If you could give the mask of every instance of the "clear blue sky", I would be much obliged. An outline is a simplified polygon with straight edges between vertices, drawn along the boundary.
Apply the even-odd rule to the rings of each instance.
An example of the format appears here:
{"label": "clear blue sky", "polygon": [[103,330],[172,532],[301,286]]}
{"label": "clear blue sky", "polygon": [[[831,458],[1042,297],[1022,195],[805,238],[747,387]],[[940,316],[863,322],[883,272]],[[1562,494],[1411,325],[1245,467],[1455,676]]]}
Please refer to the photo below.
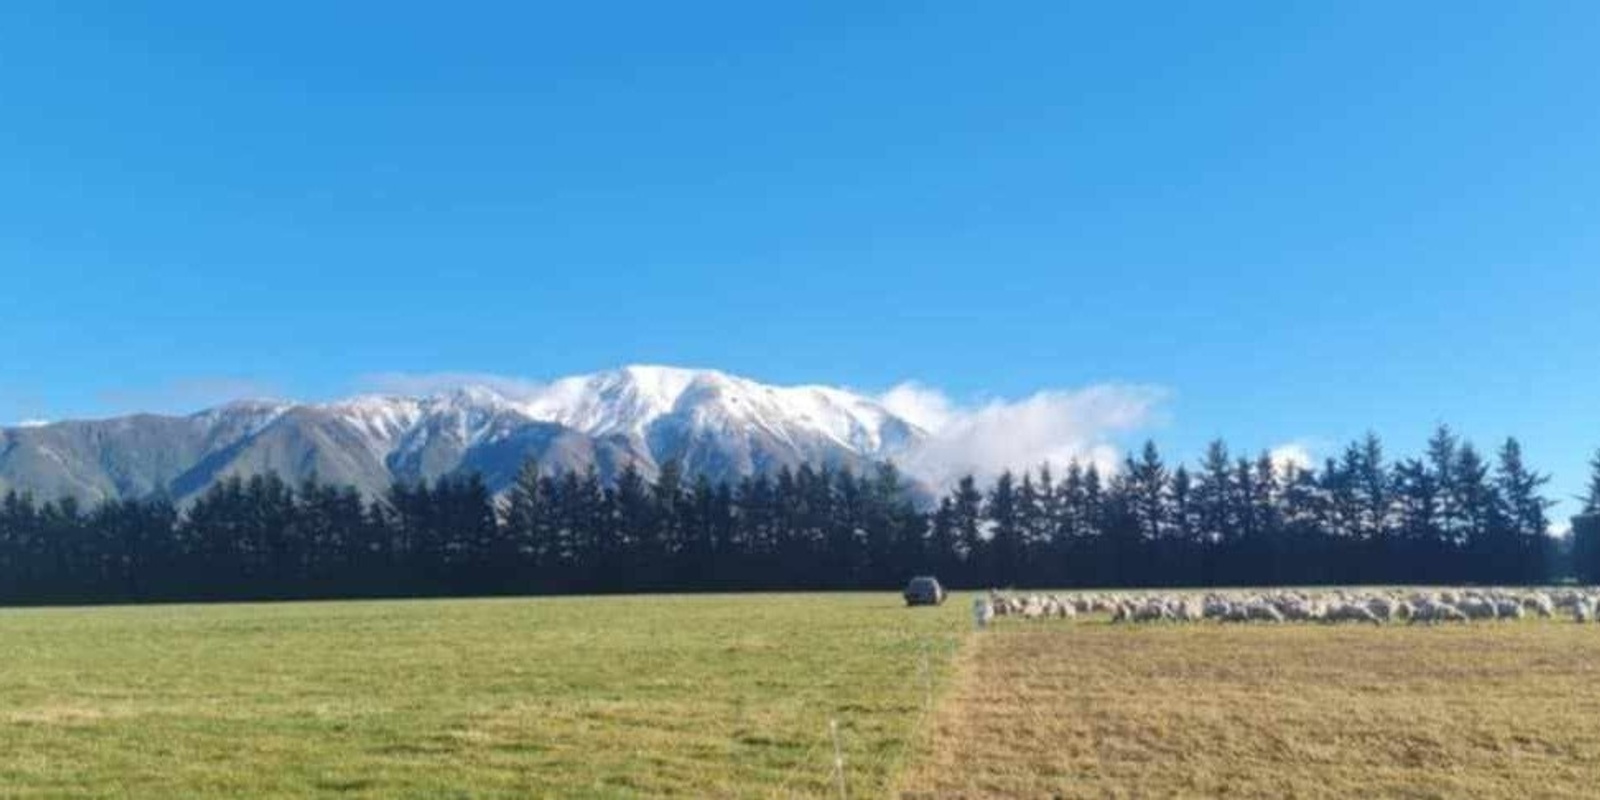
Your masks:
{"label": "clear blue sky", "polygon": [[1586,458],[1600,440],[1600,17],[1593,2],[1273,2],[1253,3],[358,4],[354,3],[4,3],[0,22],[0,422],[115,413],[137,407],[178,410],[239,387],[310,399],[339,395],[373,372],[481,371],[542,378],[639,361],[712,366],[766,380],[882,388],[912,378],[970,399],[1121,379],[1170,387],[1170,423],[1155,436],[1185,458],[1215,435],[1252,449],[1298,438],[1334,444],[1372,427],[1398,452],[1413,451],[1436,422],[1450,422],[1485,446],[1514,432],[1563,494],[1578,491]]}

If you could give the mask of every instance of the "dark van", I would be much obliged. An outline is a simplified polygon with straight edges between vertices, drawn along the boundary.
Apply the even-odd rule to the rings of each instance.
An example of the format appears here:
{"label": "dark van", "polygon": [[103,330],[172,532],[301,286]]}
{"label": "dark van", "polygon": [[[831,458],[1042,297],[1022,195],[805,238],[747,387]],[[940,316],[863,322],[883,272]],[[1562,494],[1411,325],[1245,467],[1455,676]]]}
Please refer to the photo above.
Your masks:
{"label": "dark van", "polygon": [[903,595],[908,606],[927,605],[940,605],[945,599],[946,593],[936,578],[931,576],[918,576],[911,579],[904,591]]}

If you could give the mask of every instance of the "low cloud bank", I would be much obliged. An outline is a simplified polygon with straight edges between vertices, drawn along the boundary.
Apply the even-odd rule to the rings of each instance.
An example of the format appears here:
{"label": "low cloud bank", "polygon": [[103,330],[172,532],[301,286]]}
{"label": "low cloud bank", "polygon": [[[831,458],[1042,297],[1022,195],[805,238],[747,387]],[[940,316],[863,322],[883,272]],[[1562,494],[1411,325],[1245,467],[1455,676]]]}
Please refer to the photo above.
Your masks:
{"label": "low cloud bank", "polygon": [[[914,381],[903,383],[872,398],[887,410],[930,433],[928,439],[895,459],[907,473],[936,486],[945,487],[968,473],[987,482],[1004,470],[1032,469],[1046,463],[1061,471],[1070,461],[1095,464],[1104,471],[1116,471],[1126,451],[1127,438],[1165,422],[1164,405],[1171,393],[1159,386],[1106,383],[1075,389],[1047,389],[1016,400],[996,399],[975,403],[959,402],[941,390]],[[432,395],[466,386],[485,386],[511,399],[530,400],[548,387],[547,383],[503,375],[466,372],[424,373],[387,372],[361,376],[356,384],[365,391],[412,396]]]}
{"label": "low cloud bank", "polygon": [[942,487],[969,473],[984,481],[1007,469],[1031,468],[1046,463],[1059,470],[1070,462],[1093,463],[1104,470],[1114,470],[1124,454],[1123,437],[1164,423],[1163,405],[1170,394],[1164,388],[1144,385],[1102,384],[1074,390],[1045,390],[1018,400],[994,400],[974,405],[958,404],[942,391],[913,382],[894,387],[877,398],[888,410],[929,431],[930,438],[900,458],[905,470]]}

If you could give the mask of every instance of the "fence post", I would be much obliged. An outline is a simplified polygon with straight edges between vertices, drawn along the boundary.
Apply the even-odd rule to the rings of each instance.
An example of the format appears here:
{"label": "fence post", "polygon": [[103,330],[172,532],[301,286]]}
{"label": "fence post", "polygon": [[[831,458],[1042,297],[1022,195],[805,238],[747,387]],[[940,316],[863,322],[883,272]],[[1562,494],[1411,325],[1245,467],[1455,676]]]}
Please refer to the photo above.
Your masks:
{"label": "fence post", "polygon": [[840,800],[848,800],[846,786],[844,768],[844,761],[837,719],[830,719],[830,728],[834,750],[834,768]]}
{"label": "fence post", "polygon": [[930,646],[926,638],[922,643],[920,662],[920,669],[924,691],[924,713],[931,713],[933,705],[932,698],[933,679],[930,658]]}

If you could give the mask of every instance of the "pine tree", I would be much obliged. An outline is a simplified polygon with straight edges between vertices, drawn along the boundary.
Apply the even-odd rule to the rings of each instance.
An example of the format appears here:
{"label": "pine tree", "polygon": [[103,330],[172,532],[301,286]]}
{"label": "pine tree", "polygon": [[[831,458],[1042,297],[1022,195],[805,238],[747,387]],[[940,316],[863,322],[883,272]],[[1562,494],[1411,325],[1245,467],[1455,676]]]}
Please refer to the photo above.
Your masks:
{"label": "pine tree", "polygon": [[[1500,448],[1494,485],[1501,509],[1497,517],[1507,529],[1503,535],[1512,553],[1516,579],[1523,582],[1533,582],[1544,572],[1551,558],[1547,511],[1555,504],[1540,495],[1540,490],[1549,480],[1549,476],[1530,471],[1525,464],[1520,443],[1514,438],[1508,438]],[[1496,565],[1503,571],[1506,565]]]}
{"label": "pine tree", "polygon": [[989,583],[1008,586],[1017,582],[1024,555],[1018,497],[1014,475],[1008,470],[1001,473],[990,492],[984,513],[992,525],[992,538],[989,544],[992,555],[992,570]]}
{"label": "pine tree", "polygon": [[509,543],[512,555],[525,574],[539,575],[552,564],[551,542],[543,536],[543,523],[547,514],[542,486],[543,479],[536,460],[528,459],[520,468],[507,497],[505,529],[505,541]]}
{"label": "pine tree", "polygon": [[1201,465],[1194,489],[1194,503],[1199,539],[1211,543],[1221,543],[1237,537],[1238,527],[1232,518],[1231,505],[1233,476],[1230,467],[1231,462],[1226,445],[1220,440],[1214,440],[1209,444]]}
{"label": "pine tree", "polygon": [[1352,480],[1360,503],[1355,525],[1358,538],[1367,541],[1383,540],[1388,528],[1390,513],[1389,485],[1381,440],[1374,432],[1368,432],[1359,447],[1358,469]]}
{"label": "pine tree", "polygon": [[655,586],[662,574],[664,551],[655,521],[650,493],[636,465],[630,460],[618,475],[612,495],[614,499],[614,515],[610,540],[606,552],[604,579],[620,590],[629,577],[645,586]]}
{"label": "pine tree", "polygon": [[1171,480],[1170,498],[1171,504],[1172,538],[1184,545],[1185,549],[1197,543],[1197,533],[1199,526],[1194,499],[1194,484],[1187,466],[1179,465],[1174,469]]}
{"label": "pine tree", "polygon": [[566,521],[570,527],[576,555],[574,577],[580,586],[590,589],[605,588],[617,577],[614,568],[618,548],[613,496],[604,489],[597,467],[591,464],[581,476],[569,472],[572,483]]}
{"label": "pine tree", "polygon": [[1030,472],[1024,471],[1017,486],[1016,497],[1017,546],[1019,578],[1032,582],[1032,576],[1019,573],[1031,573],[1033,562],[1031,555],[1042,550],[1041,543],[1034,538],[1041,527],[1042,510],[1040,497]]}
{"label": "pine tree", "polygon": [[1431,469],[1420,459],[1406,459],[1393,465],[1391,481],[1395,505],[1395,530],[1400,558],[1394,569],[1402,582],[1436,580],[1442,573],[1442,560],[1437,556],[1444,546],[1439,523],[1440,490]]}
{"label": "pine tree", "polygon": [[1086,538],[1093,539],[1104,538],[1106,531],[1105,490],[1099,467],[1092,462],[1084,469],[1083,480],[1083,500],[1084,528]]}
{"label": "pine tree", "polygon": [[1131,493],[1132,509],[1140,537],[1148,542],[1162,538],[1170,526],[1169,519],[1170,515],[1167,495],[1168,473],[1154,441],[1146,441],[1138,460],[1129,459],[1127,463],[1128,488]]}
{"label": "pine tree", "polygon": [[993,584],[987,570],[987,544],[982,535],[983,495],[978,488],[973,475],[966,475],[960,479],[952,497],[952,520],[965,575],[965,582],[972,585]]}
{"label": "pine tree", "polygon": [[675,459],[670,459],[661,465],[656,481],[650,486],[652,535],[656,542],[655,556],[659,559],[656,569],[663,585],[670,585],[672,576],[683,570],[679,558],[684,548],[685,532],[683,528],[684,500],[682,464]]}
{"label": "pine tree", "polygon": [[1458,492],[1460,484],[1455,475],[1458,459],[1459,440],[1448,426],[1440,425],[1426,445],[1426,457],[1432,473],[1433,483],[1438,487],[1437,508],[1438,539],[1451,546],[1459,546],[1462,539],[1462,530],[1465,524],[1462,516],[1461,503]]}
{"label": "pine tree", "polygon": [[1329,532],[1334,537],[1351,542],[1360,541],[1363,537],[1362,518],[1367,507],[1361,493],[1361,477],[1364,472],[1363,451],[1359,445],[1353,442],[1348,444],[1337,462],[1329,460],[1324,471],[1324,485],[1329,494],[1331,514]]}
{"label": "pine tree", "polygon": [[1579,514],[1572,519],[1572,554],[1574,571],[1579,580],[1586,583],[1600,583],[1600,453],[1598,451],[1590,463],[1591,475],[1587,497],[1583,498],[1583,506]]}
{"label": "pine tree", "polygon": [[1590,462],[1591,476],[1586,496],[1583,500],[1583,506],[1582,513],[1590,515],[1600,515],[1600,451],[1597,451]]}
{"label": "pine tree", "polygon": [[892,462],[886,461],[878,465],[873,483],[868,519],[869,556],[872,560],[872,581],[880,588],[896,588],[915,573],[926,571],[924,529],[923,520],[913,507],[898,469]]}
{"label": "pine tree", "polygon": [[959,574],[959,548],[955,526],[955,515],[954,504],[949,496],[940,497],[938,505],[931,518],[928,542],[928,547],[933,570],[944,580],[950,582],[954,586]]}
{"label": "pine tree", "polygon": [[451,482],[447,496],[452,504],[447,524],[458,531],[465,547],[452,589],[456,593],[488,592],[503,593],[510,589],[515,565],[507,559],[491,493],[479,473],[473,472]]}
{"label": "pine tree", "polygon": [[1040,555],[1048,554],[1062,535],[1062,524],[1064,501],[1062,490],[1055,480],[1048,462],[1044,462],[1038,469],[1037,491],[1038,495],[1035,522],[1030,538],[1036,548],[1033,553]]}
{"label": "pine tree", "polygon": [[1470,562],[1464,566],[1465,575],[1482,582],[1491,582],[1496,570],[1496,563],[1514,557],[1514,543],[1505,540],[1505,528],[1498,519],[1500,509],[1488,480],[1489,468],[1471,443],[1462,443],[1458,449],[1450,495],[1454,502],[1458,523],[1458,544],[1466,550]]}
{"label": "pine tree", "polygon": [[828,547],[831,565],[830,576],[838,585],[847,586],[858,585],[866,575],[867,561],[865,534],[866,501],[869,493],[864,480],[858,480],[851,470],[845,469],[835,474],[836,492],[835,512]]}
{"label": "pine tree", "polygon": [[808,466],[802,466],[798,476],[802,498],[801,524],[803,528],[809,571],[814,577],[812,583],[817,584],[827,571],[826,551],[831,523],[835,516],[834,474],[825,464],[815,472]]}
{"label": "pine tree", "polygon": [[1292,480],[1295,473],[1292,469],[1280,472],[1270,452],[1260,452],[1254,462],[1250,484],[1252,518],[1255,534],[1254,552],[1255,562],[1254,567],[1263,580],[1270,583],[1284,583],[1293,577],[1290,550],[1291,545],[1287,528],[1288,511],[1286,507],[1287,481]]}

